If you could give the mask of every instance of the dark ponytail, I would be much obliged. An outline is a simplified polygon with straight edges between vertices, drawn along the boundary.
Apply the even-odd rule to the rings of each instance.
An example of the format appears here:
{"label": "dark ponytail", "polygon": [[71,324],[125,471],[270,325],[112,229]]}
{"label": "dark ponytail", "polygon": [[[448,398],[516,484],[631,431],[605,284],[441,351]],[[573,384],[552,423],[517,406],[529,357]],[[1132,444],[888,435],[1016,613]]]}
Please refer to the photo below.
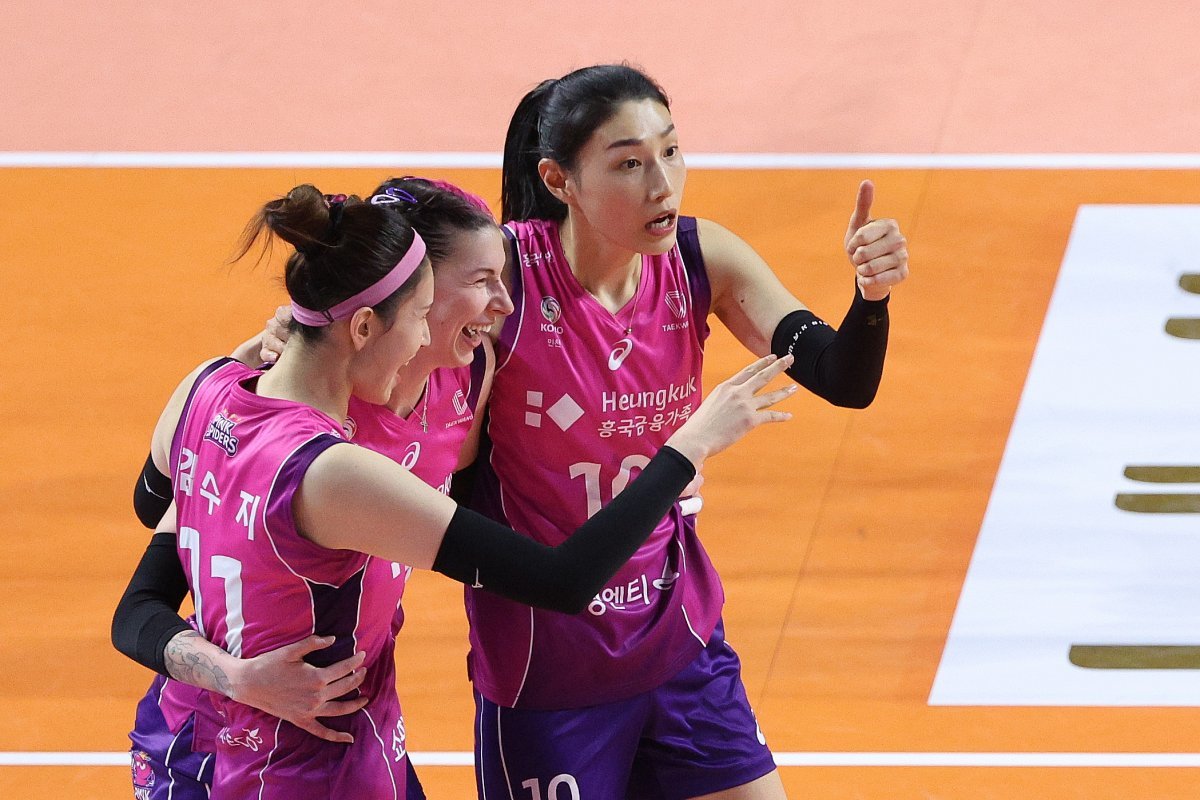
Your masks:
{"label": "dark ponytail", "polygon": [[597,129],[611,118],[623,102],[650,99],[669,108],[669,99],[656,82],[629,64],[586,66],[559,79],[543,81],[521,100],[510,122],[505,142],[502,176],[502,222],[518,219],[546,219],[561,221],[567,217],[567,207],[550,193],[538,173],[538,163],[543,158],[551,158],[568,171],[573,169],[579,151]]}
{"label": "dark ponytail", "polygon": [[[403,217],[364,202],[356,196],[324,195],[312,185],[294,187],[286,196],[266,203],[247,225],[236,257],[241,257],[261,238],[273,235],[296,248],[285,266],[284,282],[289,295],[298,305],[317,311],[328,309],[373,285],[390,272],[408,251],[414,240],[414,229]],[[372,308],[389,321],[402,299],[413,291],[427,268],[427,261],[396,291]],[[325,329],[292,322],[293,329],[311,338],[320,336]]]}
{"label": "dark ponytail", "polygon": [[522,98],[514,113],[506,134],[503,158],[501,204],[503,222],[515,219],[563,219],[566,212],[565,205],[551,194],[539,176],[538,165],[543,155],[539,137],[540,111],[547,95],[557,81],[552,79],[542,82]]}

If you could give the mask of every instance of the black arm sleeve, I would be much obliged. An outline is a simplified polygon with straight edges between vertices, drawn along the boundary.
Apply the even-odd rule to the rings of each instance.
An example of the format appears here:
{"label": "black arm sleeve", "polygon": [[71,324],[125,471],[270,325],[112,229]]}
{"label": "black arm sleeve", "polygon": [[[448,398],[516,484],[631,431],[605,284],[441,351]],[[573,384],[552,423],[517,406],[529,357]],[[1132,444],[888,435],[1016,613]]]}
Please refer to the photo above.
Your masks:
{"label": "black arm sleeve", "polygon": [[582,612],[590,601],[648,537],[696,472],[688,458],[669,447],[663,447],[628,487],[565,540],[555,547],[543,545],[461,506],[452,517],[432,568],[458,581],[487,590],[519,602],[571,614]]}
{"label": "black arm sleeve", "polygon": [[781,358],[792,353],[796,359],[786,373],[804,387],[835,405],[854,408],[866,408],[873,400],[881,380],[889,330],[888,299],[867,302],[856,289],[854,300],[841,325],[836,331],[809,311],[799,310],[787,315],[781,320],[772,337],[772,352]]}
{"label": "black arm sleeve", "polygon": [[172,486],[170,477],[162,474],[153,463],[152,457],[148,455],[145,465],[135,485],[133,499],[134,508],[138,518],[145,527],[154,529],[172,503]]}
{"label": "black arm sleeve", "polygon": [[177,553],[175,533],[159,532],[154,534],[114,613],[111,632],[112,644],[122,653],[140,664],[169,677],[166,667],[164,650],[168,642],[178,633],[192,628],[177,614],[181,604],[188,591],[188,583]]}

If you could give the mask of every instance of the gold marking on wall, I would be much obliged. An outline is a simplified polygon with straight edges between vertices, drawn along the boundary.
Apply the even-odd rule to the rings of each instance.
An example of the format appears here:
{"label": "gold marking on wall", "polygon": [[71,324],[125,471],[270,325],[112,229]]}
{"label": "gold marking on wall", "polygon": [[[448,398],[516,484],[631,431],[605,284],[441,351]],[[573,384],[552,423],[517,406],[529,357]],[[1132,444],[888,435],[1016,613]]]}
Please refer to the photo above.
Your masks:
{"label": "gold marking on wall", "polygon": [[1117,493],[1115,501],[1116,506],[1121,510],[1138,513],[1200,513],[1200,494],[1168,493],[1148,493],[1144,494],[1128,493]]}
{"label": "gold marking on wall", "polygon": [[1076,666],[1091,669],[1200,669],[1200,646],[1188,645],[1071,645],[1069,653],[1069,661]]}
{"label": "gold marking on wall", "polygon": [[1200,483],[1200,466],[1171,465],[1128,465],[1124,471],[1124,476],[1129,479],[1140,482],[1159,483]]}
{"label": "gold marking on wall", "polygon": [[1180,276],[1179,281],[1179,286],[1185,291],[1196,294],[1200,294],[1200,274],[1194,273],[1185,273]]}
{"label": "gold marking on wall", "polygon": [[1192,318],[1172,317],[1167,320],[1165,327],[1167,333],[1178,338],[1187,339],[1200,339],[1200,318]]}

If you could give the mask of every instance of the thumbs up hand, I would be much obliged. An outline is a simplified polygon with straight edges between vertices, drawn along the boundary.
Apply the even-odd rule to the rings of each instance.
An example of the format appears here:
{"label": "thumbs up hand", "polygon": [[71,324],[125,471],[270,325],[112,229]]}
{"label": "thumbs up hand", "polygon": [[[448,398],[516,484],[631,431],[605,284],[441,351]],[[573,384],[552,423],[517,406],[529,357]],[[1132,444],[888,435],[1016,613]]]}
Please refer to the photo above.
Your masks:
{"label": "thumbs up hand", "polygon": [[870,181],[863,181],[860,185],[854,211],[850,218],[845,239],[845,248],[852,264],[856,267],[858,288],[865,300],[882,300],[890,294],[891,288],[906,279],[908,275],[908,256],[906,240],[901,233],[897,222],[892,219],[872,220],[869,213],[874,199],[874,184]]}

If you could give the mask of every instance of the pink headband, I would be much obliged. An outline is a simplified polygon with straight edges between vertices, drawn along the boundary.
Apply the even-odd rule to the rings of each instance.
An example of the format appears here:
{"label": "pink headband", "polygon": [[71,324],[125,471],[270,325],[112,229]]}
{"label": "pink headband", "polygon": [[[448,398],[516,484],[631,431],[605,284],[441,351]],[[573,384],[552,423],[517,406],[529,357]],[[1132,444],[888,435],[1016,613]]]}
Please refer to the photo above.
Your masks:
{"label": "pink headband", "polygon": [[314,311],[303,307],[293,301],[291,305],[293,318],[304,325],[315,327],[321,327],[351,315],[359,308],[372,307],[383,301],[403,285],[415,272],[424,259],[426,252],[426,246],[422,238],[414,231],[414,239],[409,249],[392,270],[377,282],[358,293],[326,310]]}

